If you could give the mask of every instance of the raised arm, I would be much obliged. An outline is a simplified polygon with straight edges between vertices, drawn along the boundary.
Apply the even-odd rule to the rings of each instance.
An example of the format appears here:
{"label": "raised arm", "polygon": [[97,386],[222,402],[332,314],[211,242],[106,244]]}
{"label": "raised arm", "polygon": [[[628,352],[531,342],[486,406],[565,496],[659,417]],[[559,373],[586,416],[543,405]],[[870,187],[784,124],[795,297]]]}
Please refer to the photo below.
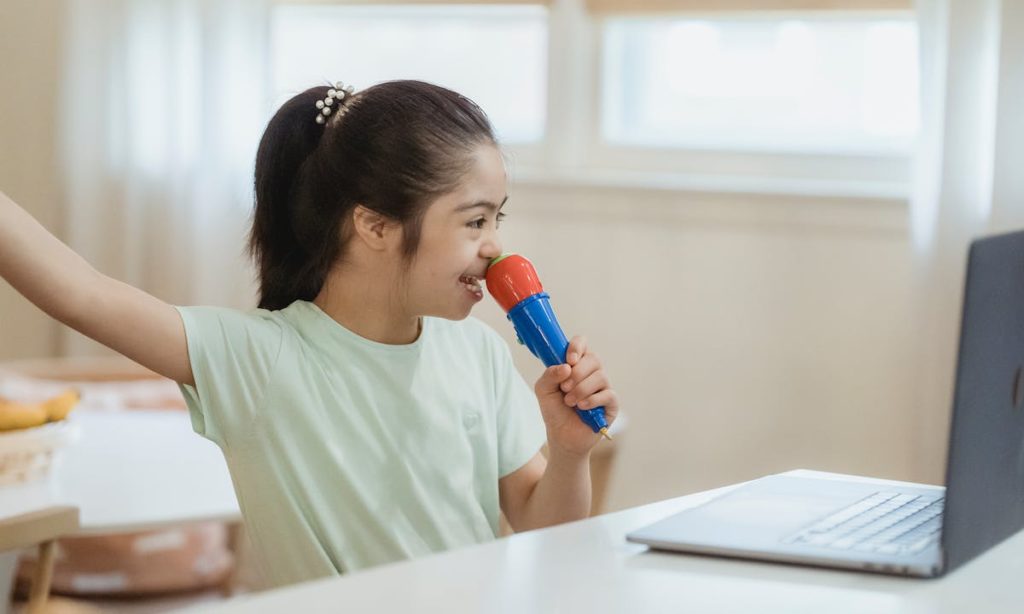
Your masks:
{"label": "raised arm", "polygon": [[179,314],[172,306],[138,289],[103,275],[50,233],[4,193],[0,192],[0,275],[19,292],[51,317],[158,373],[181,383],[193,383],[184,327]]}

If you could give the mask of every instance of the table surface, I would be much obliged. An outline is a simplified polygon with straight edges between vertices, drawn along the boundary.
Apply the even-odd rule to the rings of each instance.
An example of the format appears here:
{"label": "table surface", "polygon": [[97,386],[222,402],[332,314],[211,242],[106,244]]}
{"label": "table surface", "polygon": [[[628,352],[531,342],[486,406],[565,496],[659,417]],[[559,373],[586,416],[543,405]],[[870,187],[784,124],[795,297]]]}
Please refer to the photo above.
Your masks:
{"label": "table surface", "polygon": [[74,425],[75,436],[62,450],[48,476],[25,484],[0,486],[0,518],[56,504],[74,505],[80,509],[80,534],[105,534],[146,530],[208,520],[239,521],[241,517],[224,458],[217,446],[193,432],[187,412],[166,410],[82,411],[71,413],[69,425]]}
{"label": "table surface", "polygon": [[[941,579],[913,579],[864,573],[649,551],[645,546],[626,542],[625,534],[675,512],[699,504],[732,487],[725,487],[478,545],[337,577],[245,596],[195,609],[214,613],[378,611],[533,613],[556,612],[605,613],[715,612],[902,613],[1024,612],[1024,531]],[[788,474],[836,478],[851,477],[800,470]],[[867,480],[884,484],[899,484],[883,480]]]}

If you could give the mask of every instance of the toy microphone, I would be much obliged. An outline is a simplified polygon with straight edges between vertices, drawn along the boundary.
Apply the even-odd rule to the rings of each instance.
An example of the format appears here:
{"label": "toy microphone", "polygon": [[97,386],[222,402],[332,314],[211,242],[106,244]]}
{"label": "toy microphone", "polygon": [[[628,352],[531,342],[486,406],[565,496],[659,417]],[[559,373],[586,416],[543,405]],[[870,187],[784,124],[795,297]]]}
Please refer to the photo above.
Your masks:
{"label": "toy microphone", "polygon": [[[513,323],[519,342],[525,346],[548,367],[565,363],[568,341],[557,320],[550,305],[549,295],[544,291],[534,267],[527,258],[516,254],[505,254],[492,260],[486,272],[486,288],[507,313],[508,319]],[[574,408],[580,419],[595,432],[611,440],[603,406],[587,410]]]}

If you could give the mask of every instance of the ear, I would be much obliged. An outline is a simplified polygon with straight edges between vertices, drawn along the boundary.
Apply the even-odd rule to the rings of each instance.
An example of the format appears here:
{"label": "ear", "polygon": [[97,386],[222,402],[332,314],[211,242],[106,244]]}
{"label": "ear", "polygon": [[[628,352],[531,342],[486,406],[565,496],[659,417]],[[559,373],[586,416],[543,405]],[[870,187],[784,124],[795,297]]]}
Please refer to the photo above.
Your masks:
{"label": "ear", "polygon": [[356,205],[352,213],[352,225],[355,236],[374,251],[385,251],[393,244],[400,240],[400,233],[401,227],[392,219],[362,205]]}

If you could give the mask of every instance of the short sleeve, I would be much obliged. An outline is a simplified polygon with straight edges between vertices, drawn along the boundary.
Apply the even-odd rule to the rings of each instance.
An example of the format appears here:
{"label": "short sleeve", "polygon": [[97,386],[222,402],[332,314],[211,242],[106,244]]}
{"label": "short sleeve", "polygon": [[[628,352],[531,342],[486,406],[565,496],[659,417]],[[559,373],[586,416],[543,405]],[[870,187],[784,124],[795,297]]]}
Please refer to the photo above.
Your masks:
{"label": "short sleeve", "polygon": [[283,333],[281,326],[263,310],[247,312],[217,307],[176,307],[183,321],[187,339],[188,352],[195,385],[179,384],[189,410],[193,428],[196,432],[224,448],[230,446],[233,435],[248,426],[262,399],[282,345]]}
{"label": "short sleeve", "polygon": [[538,453],[546,440],[546,432],[536,395],[515,367],[507,345],[502,338],[493,332],[494,338],[492,345],[496,370],[498,461],[499,477],[505,477],[523,466]]}

